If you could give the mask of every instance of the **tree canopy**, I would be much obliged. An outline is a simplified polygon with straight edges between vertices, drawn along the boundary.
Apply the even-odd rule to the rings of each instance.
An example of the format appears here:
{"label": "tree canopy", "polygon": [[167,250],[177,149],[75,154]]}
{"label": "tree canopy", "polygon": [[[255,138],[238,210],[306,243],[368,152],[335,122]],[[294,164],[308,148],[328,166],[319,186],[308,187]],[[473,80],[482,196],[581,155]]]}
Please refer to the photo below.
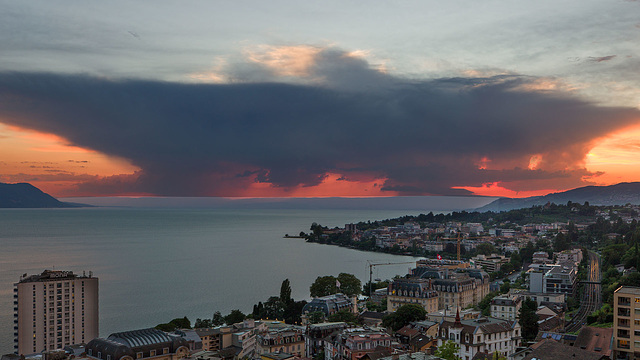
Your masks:
{"label": "tree canopy", "polygon": [[387,315],[383,317],[382,321],[383,327],[391,328],[394,332],[400,329],[413,321],[424,320],[427,312],[423,307],[417,304],[408,304],[401,306],[393,313]]}
{"label": "tree canopy", "polygon": [[437,352],[436,350],[435,355],[446,360],[463,360],[457,355],[461,347],[456,343],[448,339],[445,343],[438,347]]}
{"label": "tree canopy", "polygon": [[313,297],[320,297],[338,293],[340,292],[350,297],[355,296],[360,294],[362,285],[360,280],[355,277],[354,275],[346,273],[340,273],[338,277],[330,276],[325,276],[317,277],[313,284],[310,287],[310,295]]}
{"label": "tree canopy", "polygon": [[538,321],[539,319],[536,313],[537,307],[537,302],[527,297],[523,302],[520,310],[518,316],[518,321],[521,327],[522,331],[522,335],[524,339],[529,340],[534,340],[538,332]]}

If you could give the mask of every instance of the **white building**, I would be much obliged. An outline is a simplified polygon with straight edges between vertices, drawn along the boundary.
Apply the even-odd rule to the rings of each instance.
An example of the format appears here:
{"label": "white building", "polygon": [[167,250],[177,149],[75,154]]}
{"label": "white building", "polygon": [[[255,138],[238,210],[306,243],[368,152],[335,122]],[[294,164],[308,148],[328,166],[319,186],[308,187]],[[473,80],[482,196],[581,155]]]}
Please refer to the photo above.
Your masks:
{"label": "white building", "polygon": [[448,339],[460,345],[460,349],[457,355],[466,360],[471,360],[477,353],[481,352],[507,354],[513,353],[520,344],[521,336],[521,331],[520,326],[517,321],[511,321],[492,318],[480,318],[472,320],[461,320],[457,315],[455,322],[443,321],[440,325],[438,331],[438,346],[444,344]]}
{"label": "white building", "polygon": [[513,321],[517,320],[520,309],[522,305],[522,298],[518,296],[514,296],[504,295],[492,299],[490,307],[491,313],[491,317],[500,319],[504,319]]}

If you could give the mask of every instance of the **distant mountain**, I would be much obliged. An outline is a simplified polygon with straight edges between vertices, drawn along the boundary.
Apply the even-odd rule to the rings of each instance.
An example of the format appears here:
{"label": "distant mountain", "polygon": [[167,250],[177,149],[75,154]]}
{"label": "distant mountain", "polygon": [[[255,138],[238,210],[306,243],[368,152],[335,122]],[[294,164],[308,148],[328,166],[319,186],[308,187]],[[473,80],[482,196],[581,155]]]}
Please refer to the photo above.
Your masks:
{"label": "distant mountain", "polygon": [[475,210],[480,212],[491,211],[506,211],[514,209],[526,208],[538,205],[543,205],[547,203],[565,204],[569,201],[579,203],[589,202],[592,205],[623,205],[628,203],[635,204],[640,204],[640,182],[633,182],[631,183],[620,183],[615,185],[605,186],[588,186],[574,189],[562,192],[549,194],[544,196],[539,196],[524,198],[501,198]]}
{"label": "distant mountain", "polygon": [[61,202],[30,184],[26,183],[8,184],[4,183],[0,183],[0,208],[58,208],[79,207],[84,205]]}

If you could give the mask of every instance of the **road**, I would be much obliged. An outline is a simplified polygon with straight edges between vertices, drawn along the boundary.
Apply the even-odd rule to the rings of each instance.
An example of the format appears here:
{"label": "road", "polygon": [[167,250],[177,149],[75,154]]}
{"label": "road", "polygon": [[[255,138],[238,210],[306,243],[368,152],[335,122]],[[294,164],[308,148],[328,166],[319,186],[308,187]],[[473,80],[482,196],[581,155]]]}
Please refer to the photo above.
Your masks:
{"label": "road", "polygon": [[580,307],[572,319],[565,327],[565,332],[572,332],[577,331],[586,324],[586,317],[602,306],[602,299],[601,284],[598,283],[601,281],[601,260],[599,255],[593,252],[589,251],[589,268],[587,281],[592,282],[599,282],[597,283],[584,283],[584,291],[581,295]]}

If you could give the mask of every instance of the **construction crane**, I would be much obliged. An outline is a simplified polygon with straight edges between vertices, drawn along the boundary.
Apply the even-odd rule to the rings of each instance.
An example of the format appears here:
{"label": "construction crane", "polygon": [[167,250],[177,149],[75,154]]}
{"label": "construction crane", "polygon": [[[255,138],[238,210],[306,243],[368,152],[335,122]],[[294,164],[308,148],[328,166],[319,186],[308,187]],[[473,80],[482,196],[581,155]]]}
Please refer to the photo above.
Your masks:
{"label": "construction crane", "polygon": [[372,280],[373,268],[377,266],[397,265],[408,264],[415,264],[416,262],[417,261],[402,262],[398,262],[378,263],[372,263],[371,260],[367,260],[367,261],[369,268],[369,276],[370,274],[369,283],[370,290],[369,292],[369,296],[371,296],[372,292]]}

